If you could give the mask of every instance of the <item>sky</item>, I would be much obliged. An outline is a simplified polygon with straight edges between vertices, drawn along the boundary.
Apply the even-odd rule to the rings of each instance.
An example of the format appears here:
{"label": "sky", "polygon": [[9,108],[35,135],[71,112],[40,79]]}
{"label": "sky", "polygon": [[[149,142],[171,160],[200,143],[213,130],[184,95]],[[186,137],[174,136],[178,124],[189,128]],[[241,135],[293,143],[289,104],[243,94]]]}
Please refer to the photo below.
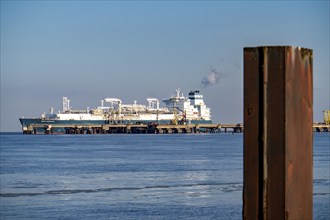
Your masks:
{"label": "sky", "polygon": [[83,109],[100,106],[100,100],[109,97],[120,98],[125,103],[133,103],[135,99],[140,104],[147,104],[146,98],[153,97],[160,99],[167,98],[179,87],[185,96],[192,90],[199,90],[204,96],[204,101],[211,109],[213,123],[238,123],[243,121],[243,47],[290,45],[313,49],[314,121],[323,121],[323,110],[329,109],[329,80],[329,1],[165,1],[1,1],[1,82],[0,131],[21,131],[20,117],[38,117],[52,107],[57,111],[62,109],[62,96],[68,96],[74,109]]}

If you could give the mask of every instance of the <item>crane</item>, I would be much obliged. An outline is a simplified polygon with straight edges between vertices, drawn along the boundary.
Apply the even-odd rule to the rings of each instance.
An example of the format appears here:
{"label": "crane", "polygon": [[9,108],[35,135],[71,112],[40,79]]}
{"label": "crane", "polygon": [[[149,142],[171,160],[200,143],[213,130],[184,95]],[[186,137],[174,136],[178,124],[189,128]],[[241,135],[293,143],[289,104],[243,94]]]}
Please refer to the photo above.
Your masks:
{"label": "crane", "polygon": [[330,110],[326,110],[322,112],[324,112],[324,123],[328,125],[330,124]]}

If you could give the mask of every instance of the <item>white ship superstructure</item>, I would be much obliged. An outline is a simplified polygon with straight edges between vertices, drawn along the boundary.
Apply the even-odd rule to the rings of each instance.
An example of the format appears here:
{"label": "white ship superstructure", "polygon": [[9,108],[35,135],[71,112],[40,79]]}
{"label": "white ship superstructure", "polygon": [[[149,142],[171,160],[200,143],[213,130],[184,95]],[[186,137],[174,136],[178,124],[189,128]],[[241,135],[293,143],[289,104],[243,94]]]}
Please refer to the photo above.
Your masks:
{"label": "white ship superstructure", "polygon": [[168,109],[172,109],[173,114],[174,113],[179,112],[184,113],[187,120],[211,120],[211,116],[210,109],[204,104],[203,97],[198,90],[194,91],[190,91],[189,94],[188,98],[183,95],[183,93],[180,93],[180,89],[177,89],[175,94],[174,94],[168,99],[164,99],[163,101]]}

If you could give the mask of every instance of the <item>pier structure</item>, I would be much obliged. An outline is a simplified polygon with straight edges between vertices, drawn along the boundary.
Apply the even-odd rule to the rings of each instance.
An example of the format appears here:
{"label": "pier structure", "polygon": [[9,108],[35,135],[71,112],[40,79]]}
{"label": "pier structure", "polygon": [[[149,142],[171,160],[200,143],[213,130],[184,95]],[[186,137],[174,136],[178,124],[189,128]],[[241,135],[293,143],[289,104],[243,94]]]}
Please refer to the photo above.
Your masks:
{"label": "pier structure", "polygon": [[[93,124],[88,124],[84,125],[78,124],[74,125],[70,124],[64,125],[53,125],[37,124],[33,124],[23,129],[23,134],[55,134],[59,133],[70,134],[105,134],[128,133],[155,133],[159,134],[182,133],[242,133],[244,130],[243,124],[239,123],[235,124],[233,123],[231,124],[201,124],[179,125],[164,124],[158,125],[154,124],[150,125],[144,124],[109,124],[105,125]],[[330,132],[330,124],[323,124],[315,123],[313,126],[313,132]],[[64,128],[64,132],[56,132],[60,128]]]}
{"label": "pier structure", "polygon": [[[23,134],[55,134],[59,133],[70,134],[106,134],[129,133],[155,133],[160,134],[183,133],[242,133],[244,130],[243,124],[239,123],[235,124],[233,123],[231,124],[200,124],[180,125],[162,124],[158,125],[154,124],[150,125],[146,124],[108,124],[104,125],[94,124],[88,124],[84,125],[78,124],[74,125],[70,124],[64,125],[53,125],[37,124],[33,124],[23,129]],[[321,124],[315,123],[313,126],[313,132],[330,132],[330,125],[325,124]],[[63,132],[56,132],[60,128],[64,128]]]}
{"label": "pier structure", "polygon": [[243,132],[243,124],[180,124],[176,125],[168,124],[102,124],[104,125],[98,124],[66,124],[68,125],[62,124],[57,125],[55,124],[51,125],[39,124],[31,124],[23,130],[23,134],[55,134],[59,133],[70,134],[105,134],[128,133],[152,133],[161,134],[184,133],[217,133],[224,132],[239,133]]}
{"label": "pier structure", "polygon": [[330,124],[319,123],[315,123],[313,126],[313,131],[316,132],[330,132]]}

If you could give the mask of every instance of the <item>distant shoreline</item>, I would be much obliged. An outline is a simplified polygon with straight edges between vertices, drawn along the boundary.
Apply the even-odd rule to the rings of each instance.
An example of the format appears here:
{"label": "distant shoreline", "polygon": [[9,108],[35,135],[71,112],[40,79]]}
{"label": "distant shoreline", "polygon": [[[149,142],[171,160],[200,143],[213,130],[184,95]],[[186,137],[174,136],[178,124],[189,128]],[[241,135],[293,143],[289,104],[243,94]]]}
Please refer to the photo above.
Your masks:
{"label": "distant shoreline", "polygon": [[16,134],[14,135],[19,134],[24,134],[20,131],[15,131],[17,132],[0,132],[0,135],[6,134],[6,135],[10,134],[8,135],[12,134],[12,135]]}

